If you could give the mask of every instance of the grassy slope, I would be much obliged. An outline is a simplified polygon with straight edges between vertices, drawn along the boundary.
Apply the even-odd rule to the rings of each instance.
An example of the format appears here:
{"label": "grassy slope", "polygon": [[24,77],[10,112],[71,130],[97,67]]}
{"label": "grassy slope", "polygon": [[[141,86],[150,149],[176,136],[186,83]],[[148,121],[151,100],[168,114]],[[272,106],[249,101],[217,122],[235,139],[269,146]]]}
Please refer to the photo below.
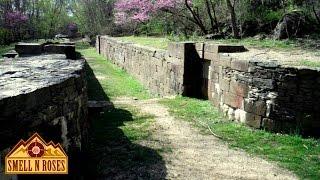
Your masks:
{"label": "grassy slope", "polygon": [[[101,78],[99,81],[106,94],[111,98],[122,96],[135,97],[141,99],[146,99],[150,96],[147,90],[131,76],[127,73],[114,65],[103,57],[96,53],[94,48],[84,49],[79,51],[86,57],[93,60],[88,60],[88,63],[93,70],[96,77]],[[93,85],[89,86],[89,92],[93,92],[98,88]]]}
{"label": "grassy slope", "polygon": [[229,143],[231,147],[243,149],[249,153],[252,154],[258,155],[264,158],[277,162],[282,166],[296,173],[300,177],[304,179],[320,179],[320,144],[319,140],[309,139],[305,139],[298,136],[290,135],[273,134],[262,130],[254,130],[245,126],[231,122],[225,122],[221,121],[223,118],[215,108],[207,101],[193,99],[181,97],[177,97],[176,99],[163,99],[161,102],[170,108],[170,112],[177,117],[192,122],[195,126],[200,126],[203,131],[210,133],[208,126],[210,127],[213,132]]}

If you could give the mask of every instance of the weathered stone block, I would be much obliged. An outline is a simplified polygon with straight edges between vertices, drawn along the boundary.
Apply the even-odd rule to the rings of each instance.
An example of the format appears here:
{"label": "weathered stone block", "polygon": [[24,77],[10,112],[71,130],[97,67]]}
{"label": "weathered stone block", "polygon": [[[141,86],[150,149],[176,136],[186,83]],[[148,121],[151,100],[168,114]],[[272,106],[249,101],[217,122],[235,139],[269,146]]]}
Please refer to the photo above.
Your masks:
{"label": "weathered stone block", "polygon": [[238,109],[234,112],[235,116],[235,120],[237,120],[237,121],[245,124],[252,127],[256,128],[260,128],[261,126],[261,116],[258,116],[254,114],[250,113],[247,112],[240,109]]}
{"label": "weathered stone block", "polygon": [[267,107],[265,102],[263,101],[257,101],[253,99],[246,98],[245,100],[244,98],[244,111],[258,115],[263,116],[267,115],[266,114]]}
{"label": "weathered stone block", "polygon": [[12,50],[2,55],[2,57],[10,58],[14,58],[18,56],[18,53],[14,50]]}
{"label": "weathered stone block", "polygon": [[232,67],[231,66],[231,62],[232,58],[223,56],[220,56],[219,62],[219,66],[220,65],[226,68]]}
{"label": "weathered stone block", "polygon": [[38,55],[42,53],[42,45],[38,43],[19,43],[15,45],[15,49],[18,53],[20,55]]}
{"label": "weathered stone block", "polygon": [[230,79],[227,79],[223,78],[219,80],[219,83],[222,90],[226,92],[229,92],[230,88]]}
{"label": "weathered stone block", "polygon": [[251,113],[247,113],[245,124],[252,127],[256,128],[260,128],[261,126],[262,117]]}
{"label": "weathered stone block", "polygon": [[218,49],[216,44],[210,44],[206,43],[205,45],[204,43],[204,51],[206,52],[213,53],[217,54],[218,53]]}
{"label": "weathered stone block", "polygon": [[242,60],[232,59],[231,64],[231,69],[232,69],[244,72],[248,72],[249,68],[249,64],[248,61],[244,60]]}
{"label": "weathered stone block", "polygon": [[209,52],[204,52],[204,59],[208,60],[212,60],[217,59],[217,54]]}
{"label": "weathered stone block", "polygon": [[265,118],[262,119],[261,127],[265,129],[270,131],[275,129],[275,121],[271,119]]}
{"label": "weathered stone block", "polygon": [[229,92],[225,92],[223,93],[224,97],[224,103],[234,108],[238,109],[242,109],[243,107],[243,97],[237,95]]}
{"label": "weathered stone block", "polygon": [[0,70],[5,73],[0,75],[0,105],[2,111],[0,113],[0,138],[1,144],[0,151],[9,147],[13,147],[13,143],[17,143],[21,138],[25,139],[29,137],[30,133],[38,132],[43,137],[61,143],[68,154],[70,162],[74,163],[74,159],[80,158],[76,152],[80,152],[87,144],[83,142],[87,138],[85,132],[88,128],[87,115],[87,97],[85,72],[85,62],[83,59],[74,61],[67,60],[64,56],[55,54],[56,55],[49,55],[21,57],[15,61],[4,61],[0,63]]}
{"label": "weathered stone block", "polygon": [[204,43],[196,43],[195,46],[197,51],[204,51]]}
{"label": "weathered stone block", "polygon": [[274,88],[274,80],[270,79],[265,79],[253,77],[252,84],[254,87],[258,87],[262,89],[266,89],[270,90]]}
{"label": "weathered stone block", "polygon": [[65,54],[68,60],[69,59],[76,59],[75,45],[74,47],[74,45],[58,44],[51,44],[49,45],[45,45],[44,48],[44,52],[51,54]]}
{"label": "weathered stone block", "polygon": [[242,97],[247,97],[249,89],[248,85],[232,80],[230,82],[230,90],[228,90],[232,93]]}

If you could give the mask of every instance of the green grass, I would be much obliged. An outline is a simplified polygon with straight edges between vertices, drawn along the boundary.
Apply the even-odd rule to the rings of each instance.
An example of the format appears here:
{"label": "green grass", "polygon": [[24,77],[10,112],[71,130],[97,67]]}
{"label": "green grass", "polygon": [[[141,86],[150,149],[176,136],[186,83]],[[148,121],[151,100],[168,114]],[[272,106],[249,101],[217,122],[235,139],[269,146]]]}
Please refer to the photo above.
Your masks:
{"label": "green grass", "polygon": [[77,42],[75,43],[76,49],[80,50],[81,49],[87,49],[91,47],[92,46],[88,43],[90,42],[79,41],[81,42]]}
{"label": "green grass", "polygon": [[270,133],[263,130],[254,130],[243,125],[231,122],[221,121],[223,118],[215,108],[213,108],[209,101],[205,101],[182,97],[178,97],[174,99],[165,99],[160,102],[169,107],[170,113],[179,118],[193,122],[194,125],[202,127],[203,132],[210,133],[207,126],[217,135],[221,137],[224,140],[228,142],[231,147],[243,149],[244,150],[251,154],[257,155],[269,160],[277,162],[280,165],[294,172],[302,179],[320,179],[320,144],[319,140],[311,139],[305,139],[301,137],[293,135],[285,135]]}
{"label": "green grass", "polygon": [[140,141],[151,139],[151,133],[149,129],[150,125],[154,122],[154,117],[150,115],[140,113],[132,107],[124,106],[116,106],[115,108],[107,110],[102,113],[93,115],[91,114],[90,121],[91,119],[91,128],[88,155],[90,160],[85,165],[86,171],[90,176],[90,178],[95,177],[99,177],[103,179],[108,178],[117,177],[117,175],[121,175],[125,179],[137,174],[144,179],[152,179],[153,175],[150,171],[144,170],[149,168],[156,163],[160,164],[164,164],[162,158],[159,154],[159,150],[148,148],[137,143]]}
{"label": "green grass", "polygon": [[[136,80],[131,76],[123,70],[117,67],[100,55],[96,53],[94,48],[80,50],[81,54],[88,59],[88,63],[90,67],[94,72],[94,77],[92,75],[88,82],[89,84],[89,97],[92,97],[94,99],[100,98],[104,95],[101,92],[101,88],[96,86],[101,86],[105,94],[107,94],[109,98],[120,97],[120,96],[135,97],[141,99],[146,99],[150,97],[150,95],[146,89]],[[94,82],[97,80],[93,78],[96,78],[99,80],[100,84]],[[100,93],[100,96],[96,95]]]}
{"label": "green grass", "polygon": [[[154,116],[137,111],[137,109],[127,105],[116,106],[99,113],[90,113],[90,120],[91,126],[89,134],[88,163],[83,165],[89,178],[116,178],[121,176],[121,179],[135,178],[136,179],[154,179],[159,176],[153,174],[152,165],[157,164],[161,170],[165,169],[164,162],[159,154],[166,149],[161,148],[159,149],[153,149],[140,145],[139,142],[152,139],[151,135],[150,127],[154,120]],[[148,98],[149,94],[137,81],[122,70],[118,68],[101,56],[97,54],[93,48],[89,49],[83,49],[79,51],[87,58],[88,66],[87,65],[88,91],[89,100],[109,100],[116,97],[127,96],[143,98]]]}
{"label": "green grass", "polygon": [[249,47],[267,48],[278,49],[287,49],[299,47],[296,41],[292,40],[282,40],[264,39],[260,40],[252,38],[245,38],[243,39],[232,39],[214,40],[217,42],[221,43],[230,44],[243,45]]}
{"label": "green grass", "polygon": [[14,44],[10,45],[0,45],[0,58],[2,58],[2,55],[8,52],[9,51],[14,49]]}
{"label": "green grass", "polygon": [[123,124],[123,126],[120,126],[120,128],[124,133],[129,140],[132,141],[144,140],[150,138],[151,136],[151,131],[149,131],[150,124],[151,125],[154,121],[154,116],[146,114],[142,114],[138,111],[135,109],[128,107],[121,107],[127,109],[132,115],[132,121],[128,121]]}
{"label": "green grass", "polygon": [[315,67],[320,68],[320,64],[319,60],[318,62],[307,60],[303,60],[299,61],[300,63],[300,65],[310,67]]}
{"label": "green grass", "polygon": [[145,46],[147,46],[162,49],[167,49],[168,45],[169,42],[171,41],[166,38],[156,37],[152,37],[134,36],[128,36],[126,37],[118,37],[118,39],[120,39],[124,41],[131,42]]}
{"label": "green grass", "polygon": [[202,42],[206,41],[207,42],[227,44],[239,45],[243,45],[247,47],[265,48],[269,48],[279,50],[284,50],[293,49],[291,50],[299,49],[312,50],[312,52],[320,50],[315,49],[317,42],[310,40],[283,40],[263,39],[261,40],[253,38],[233,39],[208,40],[207,40],[202,37],[192,37],[188,39],[181,38],[177,37],[158,37],[138,36],[129,36],[125,37],[117,37],[122,40],[135,43],[142,45],[147,46],[164,49],[167,49],[169,41],[188,41],[188,40],[196,42]]}

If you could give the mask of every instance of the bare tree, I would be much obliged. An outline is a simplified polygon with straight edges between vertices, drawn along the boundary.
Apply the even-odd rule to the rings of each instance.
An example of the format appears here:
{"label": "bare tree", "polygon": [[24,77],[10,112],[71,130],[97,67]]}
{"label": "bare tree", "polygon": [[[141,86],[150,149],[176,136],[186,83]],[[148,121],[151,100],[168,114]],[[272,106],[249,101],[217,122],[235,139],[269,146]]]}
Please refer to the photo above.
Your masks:
{"label": "bare tree", "polygon": [[[231,24],[234,38],[240,38],[239,30],[237,24],[237,19],[235,11],[234,5],[232,5],[231,0],[226,0],[227,5],[229,12],[231,16]],[[235,0],[234,3],[235,5]]]}

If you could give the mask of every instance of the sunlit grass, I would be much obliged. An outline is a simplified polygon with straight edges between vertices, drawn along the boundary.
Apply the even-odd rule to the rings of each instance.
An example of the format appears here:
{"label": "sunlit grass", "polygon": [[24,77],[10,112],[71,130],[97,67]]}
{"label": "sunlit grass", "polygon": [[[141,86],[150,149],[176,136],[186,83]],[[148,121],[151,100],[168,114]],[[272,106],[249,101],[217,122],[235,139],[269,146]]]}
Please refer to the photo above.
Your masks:
{"label": "sunlit grass", "polygon": [[[146,89],[135,79],[130,75],[123,70],[113,64],[97,53],[94,48],[79,50],[84,57],[87,58],[87,61],[91,69],[93,70],[95,78],[98,79],[100,84],[104,90],[107,95],[112,99],[112,98],[121,96],[134,97],[141,99],[145,99],[150,97],[150,95]],[[95,94],[97,89],[96,85],[90,85],[89,88],[89,94]],[[89,81],[88,83],[90,83],[90,79]]]}
{"label": "sunlit grass", "polygon": [[300,63],[300,65],[310,67],[315,67],[320,68],[320,61],[315,61],[305,60],[301,60]]}
{"label": "sunlit grass", "polygon": [[118,37],[118,39],[120,39],[124,41],[131,42],[145,46],[148,46],[161,49],[167,49],[168,45],[168,44],[170,41],[169,39],[160,37],[155,37],[137,36],[127,36],[125,37]]}
{"label": "sunlit grass", "polygon": [[314,51],[312,42],[306,41],[301,42],[297,40],[276,40],[267,38],[265,39],[246,38],[240,39],[223,39],[211,40],[207,40],[202,37],[190,37],[189,39],[176,37],[164,37],[142,36],[127,36],[125,37],[117,37],[124,41],[131,42],[146,46],[163,49],[167,49],[169,42],[174,41],[176,42],[181,41],[207,42],[226,44],[239,45],[243,45],[247,47],[264,48],[268,48],[278,50],[290,50],[301,49],[310,50]]}

